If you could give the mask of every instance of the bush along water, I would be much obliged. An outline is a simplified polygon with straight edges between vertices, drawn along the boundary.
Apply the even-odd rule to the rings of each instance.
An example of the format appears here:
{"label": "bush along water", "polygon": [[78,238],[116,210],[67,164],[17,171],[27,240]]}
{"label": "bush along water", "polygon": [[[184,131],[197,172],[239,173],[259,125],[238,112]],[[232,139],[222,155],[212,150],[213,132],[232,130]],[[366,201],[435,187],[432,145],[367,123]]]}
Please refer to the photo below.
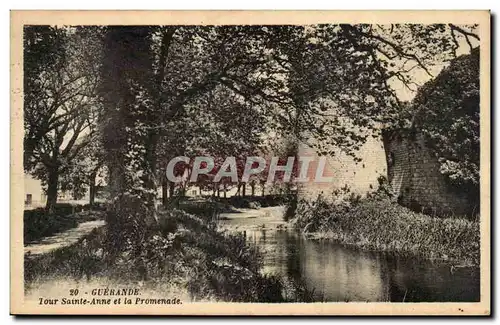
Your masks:
{"label": "bush along water", "polygon": [[480,240],[479,222],[471,221],[464,218],[438,218],[414,212],[391,201],[386,192],[380,190],[364,198],[352,194],[340,202],[335,203],[329,202],[321,195],[315,201],[299,200],[292,223],[310,238],[335,240],[340,243],[351,245],[364,249],[396,252],[400,254],[407,254],[428,259],[445,261],[463,266],[479,266]]}

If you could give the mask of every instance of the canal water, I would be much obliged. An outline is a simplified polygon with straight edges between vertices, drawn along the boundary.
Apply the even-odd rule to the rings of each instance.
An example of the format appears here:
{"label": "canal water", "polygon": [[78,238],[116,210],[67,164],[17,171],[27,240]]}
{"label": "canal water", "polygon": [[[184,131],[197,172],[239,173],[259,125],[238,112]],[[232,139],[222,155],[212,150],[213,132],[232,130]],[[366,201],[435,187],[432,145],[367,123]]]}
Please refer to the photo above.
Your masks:
{"label": "canal water", "polygon": [[248,242],[258,246],[262,252],[264,260],[262,273],[279,275],[288,283],[301,284],[312,296],[314,301],[346,301],[419,302],[470,302],[479,301],[479,268],[453,268],[448,264],[437,263],[413,258],[401,257],[394,254],[359,250],[326,240],[316,240],[308,239],[293,230],[287,230],[281,218],[282,210],[275,208],[264,208],[259,210],[247,210],[240,213],[224,214],[221,222],[226,229],[245,233]]}

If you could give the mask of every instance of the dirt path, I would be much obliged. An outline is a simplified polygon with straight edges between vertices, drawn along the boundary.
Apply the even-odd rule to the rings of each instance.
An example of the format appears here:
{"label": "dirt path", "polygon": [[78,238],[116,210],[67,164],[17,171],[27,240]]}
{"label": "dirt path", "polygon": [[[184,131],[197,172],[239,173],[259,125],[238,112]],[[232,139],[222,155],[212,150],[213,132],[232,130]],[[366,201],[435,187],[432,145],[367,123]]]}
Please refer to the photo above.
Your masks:
{"label": "dirt path", "polygon": [[24,253],[27,254],[28,252],[32,255],[44,254],[56,249],[71,245],[71,244],[75,243],[82,237],[89,233],[94,229],[102,226],[106,223],[103,219],[81,223],[75,228],[70,229],[66,231],[58,233],[52,236],[46,237],[37,242],[25,245],[24,249]]}

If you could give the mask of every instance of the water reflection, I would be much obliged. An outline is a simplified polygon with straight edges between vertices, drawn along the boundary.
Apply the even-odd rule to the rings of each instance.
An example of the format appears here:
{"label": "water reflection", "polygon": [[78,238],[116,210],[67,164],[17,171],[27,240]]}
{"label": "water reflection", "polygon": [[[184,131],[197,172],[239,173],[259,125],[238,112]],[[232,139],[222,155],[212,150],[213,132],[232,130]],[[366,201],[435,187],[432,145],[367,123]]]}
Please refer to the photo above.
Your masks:
{"label": "water reflection", "polygon": [[452,273],[448,265],[438,265],[422,260],[402,258],[389,254],[362,251],[349,248],[327,241],[318,241],[308,240],[291,231],[262,230],[248,230],[246,239],[259,246],[264,253],[264,273],[279,274],[291,282],[304,284],[310,290],[314,290],[314,299],[322,301],[374,301],[413,302],[424,301],[428,302],[441,301],[479,301],[479,269],[458,269]]}

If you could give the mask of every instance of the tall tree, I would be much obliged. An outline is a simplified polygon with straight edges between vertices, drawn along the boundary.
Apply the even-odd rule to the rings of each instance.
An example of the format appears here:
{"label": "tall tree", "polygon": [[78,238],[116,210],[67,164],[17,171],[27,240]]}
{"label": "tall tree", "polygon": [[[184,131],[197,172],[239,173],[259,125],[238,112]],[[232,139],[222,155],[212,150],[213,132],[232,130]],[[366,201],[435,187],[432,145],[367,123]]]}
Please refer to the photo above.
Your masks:
{"label": "tall tree", "polygon": [[140,245],[148,231],[155,222],[154,218],[155,190],[151,184],[153,167],[148,159],[151,152],[151,134],[149,130],[155,111],[151,82],[154,80],[153,63],[151,48],[151,28],[146,26],[109,26],[105,34],[101,75],[102,81],[100,88],[103,107],[102,125],[103,145],[109,174],[110,204],[107,215],[111,248],[117,248],[115,239],[119,238],[120,242],[129,242],[135,254],[141,254]]}
{"label": "tall tree", "polygon": [[77,29],[42,26],[26,26],[25,31],[25,74],[24,81],[25,91],[24,114],[25,127],[24,150],[24,162],[25,170],[33,173],[46,187],[47,198],[46,209],[51,211],[56,203],[59,189],[59,176],[70,168],[75,157],[89,142],[81,139],[81,135],[92,131],[96,115],[96,103],[95,88],[97,83],[94,62],[88,59],[94,54],[95,47],[88,45],[92,42]]}

